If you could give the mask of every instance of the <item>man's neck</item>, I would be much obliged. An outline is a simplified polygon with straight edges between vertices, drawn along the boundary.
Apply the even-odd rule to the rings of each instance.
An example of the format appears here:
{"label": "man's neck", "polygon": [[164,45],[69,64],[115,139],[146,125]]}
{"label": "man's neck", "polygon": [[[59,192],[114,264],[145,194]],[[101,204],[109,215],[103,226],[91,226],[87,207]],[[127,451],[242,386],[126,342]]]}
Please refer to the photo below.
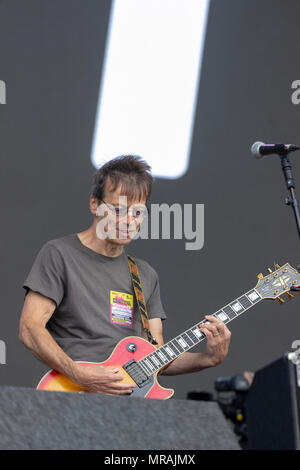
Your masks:
{"label": "man's neck", "polygon": [[97,237],[96,232],[94,226],[89,227],[91,228],[77,234],[82,244],[94,251],[105,256],[112,257],[117,257],[123,253],[123,246],[118,245],[114,243],[108,239],[103,240]]}

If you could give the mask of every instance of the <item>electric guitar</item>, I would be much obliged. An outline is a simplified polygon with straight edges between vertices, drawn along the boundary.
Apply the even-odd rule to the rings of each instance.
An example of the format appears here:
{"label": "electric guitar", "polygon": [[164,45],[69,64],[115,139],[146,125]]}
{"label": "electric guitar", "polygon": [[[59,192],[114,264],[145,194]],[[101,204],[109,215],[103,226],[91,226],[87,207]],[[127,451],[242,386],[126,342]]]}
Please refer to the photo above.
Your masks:
{"label": "electric guitar", "polygon": [[[169,342],[158,348],[142,338],[134,336],[128,337],[119,342],[108,359],[102,363],[77,362],[83,366],[90,364],[99,365],[114,369],[118,368],[123,377],[123,383],[131,383],[135,385],[132,393],[127,397],[137,397],[159,399],[168,399],[174,394],[174,390],[162,387],[157,380],[157,375],[159,371],[183,353],[191,349],[206,338],[199,328],[200,323],[210,323],[206,320],[202,320]],[[297,289],[300,285],[300,274],[287,263],[281,267],[277,264],[274,272],[269,268],[269,274],[265,276],[259,273],[257,285],[252,289],[213,314],[217,318],[226,324],[239,316],[264,299],[277,299],[283,304],[282,295],[286,294],[290,298],[294,297],[290,292]],[[84,392],[85,389],[74,383],[62,374],[52,369],[43,376],[37,387],[38,390],[64,391],[71,392]]]}

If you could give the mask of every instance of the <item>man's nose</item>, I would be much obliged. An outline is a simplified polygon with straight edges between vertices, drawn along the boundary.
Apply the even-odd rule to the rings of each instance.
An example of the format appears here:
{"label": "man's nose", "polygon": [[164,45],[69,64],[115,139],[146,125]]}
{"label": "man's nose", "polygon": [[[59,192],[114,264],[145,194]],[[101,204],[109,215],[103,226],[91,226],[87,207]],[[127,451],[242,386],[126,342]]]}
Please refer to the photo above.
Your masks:
{"label": "man's nose", "polygon": [[131,213],[127,213],[127,224],[130,225],[135,219],[134,215]]}

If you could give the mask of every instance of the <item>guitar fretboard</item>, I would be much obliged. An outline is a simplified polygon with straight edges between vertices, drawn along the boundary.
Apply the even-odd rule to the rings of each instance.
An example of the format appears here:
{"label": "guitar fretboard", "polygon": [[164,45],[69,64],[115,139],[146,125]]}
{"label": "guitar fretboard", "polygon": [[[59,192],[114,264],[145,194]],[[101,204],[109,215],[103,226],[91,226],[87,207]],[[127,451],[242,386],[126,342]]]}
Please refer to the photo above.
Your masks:
{"label": "guitar fretboard", "polygon": [[[157,349],[153,352],[146,356],[138,362],[144,371],[148,376],[152,375],[174,360],[174,359],[195,346],[205,339],[205,335],[200,331],[199,326],[200,324],[209,323],[206,319],[200,322]],[[253,289],[243,295],[216,312],[212,315],[226,324],[228,323],[259,302],[262,298],[256,289]]]}

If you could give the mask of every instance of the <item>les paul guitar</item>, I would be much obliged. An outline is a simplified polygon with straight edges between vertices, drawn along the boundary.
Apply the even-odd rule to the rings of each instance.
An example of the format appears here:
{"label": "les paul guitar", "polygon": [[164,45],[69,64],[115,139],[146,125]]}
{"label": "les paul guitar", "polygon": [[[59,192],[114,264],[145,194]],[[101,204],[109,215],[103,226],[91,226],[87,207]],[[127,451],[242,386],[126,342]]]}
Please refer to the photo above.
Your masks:
{"label": "les paul guitar", "polygon": [[[203,320],[162,346],[158,348],[141,338],[133,336],[125,338],[119,342],[108,359],[100,363],[77,362],[83,366],[89,364],[99,365],[114,369],[118,368],[124,378],[122,382],[136,385],[129,397],[137,397],[159,399],[168,399],[174,394],[174,390],[162,387],[157,381],[157,375],[161,369],[183,353],[189,350],[206,338],[199,329],[198,324],[208,322]],[[213,314],[217,318],[226,324],[234,319],[264,299],[277,299],[283,304],[282,294],[287,294],[289,298],[293,297],[290,291],[300,286],[300,274],[287,263],[281,267],[276,264],[276,269],[273,273],[270,268],[268,275],[259,274],[256,286],[252,289]],[[85,390],[55,370],[51,370],[43,376],[37,387],[38,390],[64,391],[71,392],[84,392]]]}

